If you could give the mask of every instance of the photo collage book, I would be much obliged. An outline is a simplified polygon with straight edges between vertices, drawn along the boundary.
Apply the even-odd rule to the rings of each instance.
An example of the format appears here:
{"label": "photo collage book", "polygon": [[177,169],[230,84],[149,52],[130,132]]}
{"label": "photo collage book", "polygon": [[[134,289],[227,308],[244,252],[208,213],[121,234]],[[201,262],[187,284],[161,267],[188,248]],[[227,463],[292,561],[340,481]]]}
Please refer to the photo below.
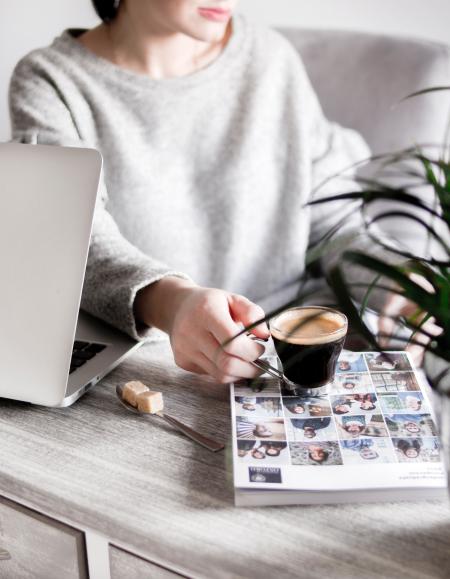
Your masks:
{"label": "photo collage book", "polygon": [[[238,506],[281,504],[321,503],[442,498],[446,496],[446,477],[441,455],[438,435],[426,384],[420,372],[415,371],[406,352],[352,352],[344,351],[339,358],[336,375],[324,395],[292,396],[283,392],[279,380],[266,375],[257,380],[231,384],[235,501]],[[276,366],[277,358],[271,357],[266,360]]]}

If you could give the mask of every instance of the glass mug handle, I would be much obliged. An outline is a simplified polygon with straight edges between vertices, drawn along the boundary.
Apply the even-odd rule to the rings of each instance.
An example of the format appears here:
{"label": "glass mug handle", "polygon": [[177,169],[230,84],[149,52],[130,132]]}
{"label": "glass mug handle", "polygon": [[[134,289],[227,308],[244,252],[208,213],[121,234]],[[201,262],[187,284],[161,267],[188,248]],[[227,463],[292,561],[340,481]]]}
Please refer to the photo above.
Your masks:
{"label": "glass mug handle", "polygon": [[[251,362],[254,366],[262,370],[272,376],[276,378],[280,379],[284,381],[285,377],[283,373],[278,369],[273,366],[264,360],[259,358]],[[266,345],[266,341],[253,335],[254,334],[249,334],[250,339],[259,343],[264,346]]]}

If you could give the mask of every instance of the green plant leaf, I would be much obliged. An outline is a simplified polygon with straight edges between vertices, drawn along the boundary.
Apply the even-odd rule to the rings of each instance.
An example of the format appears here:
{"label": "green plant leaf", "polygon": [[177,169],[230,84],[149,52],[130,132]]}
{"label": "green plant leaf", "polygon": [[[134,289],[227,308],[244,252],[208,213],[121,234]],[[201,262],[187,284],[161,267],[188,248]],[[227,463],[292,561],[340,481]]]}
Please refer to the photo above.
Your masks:
{"label": "green plant leaf", "polygon": [[450,86],[440,86],[436,87],[432,87],[423,89],[422,90],[416,91],[402,98],[399,102],[400,103],[415,97],[431,93],[443,91],[448,91],[450,90]]}
{"label": "green plant leaf", "polygon": [[307,203],[306,206],[323,204],[336,201],[349,200],[361,200],[366,204],[381,200],[395,203],[402,202],[424,210],[435,218],[445,222],[445,219],[437,212],[424,203],[416,196],[401,190],[393,188],[386,188],[383,190],[372,190],[356,191],[328,196],[323,198],[314,199]]}
{"label": "green plant leaf", "polygon": [[[403,218],[420,224],[428,233],[444,250],[448,255],[450,251],[449,247],[441,235],[436,232],[435,229],[418,216],[408,212],[398,210],[400,211],[383,212],[371,218],[367,225],[367,229],[370,230],[370,226],[380,221],[396,218]],[[392,251],[409,259],[414,259],[416,255],[406,250],[388,246],[379,236],[372,236],[373,239],[376,239],[379,244]],[[439,260],[432,258],[426,258],[431,263],[437,264],[448,267],[450,266],[450,260]]]}
{"label": "green plant leaf", "polygon": [[381,279],[381,275],[377,275],[372,282],[368,285],[360,307],[359,312],[360,318],[363,318],[366,312],[368,306],[368,302],[372,293],[375,289],[379,289],[379,280]]}
{"label": "green plant leaf", "polygon": [[376,350],[381,350],[377,342],[377,341],[361,318],[358,311],[351,298],[347,283],[346,282],[339,266],[335,266],[330,272],[327,278],[330,286],[333,290],[339,305],[347,317],[350,325]]}
{"label": "green plant leaf", "polygon": [[343,255],[344,259],[384,276],[393,281],[403,288],[405,297],[417,304],[425,311],[429,312],[434,316],[436,315],[440,319],[450,320],[450,312],[442,312],[436,302],[436,296],[429,293],[411,279],[402,271],[400,267],[388,264],[374,257],[355,251],[346,251]]}

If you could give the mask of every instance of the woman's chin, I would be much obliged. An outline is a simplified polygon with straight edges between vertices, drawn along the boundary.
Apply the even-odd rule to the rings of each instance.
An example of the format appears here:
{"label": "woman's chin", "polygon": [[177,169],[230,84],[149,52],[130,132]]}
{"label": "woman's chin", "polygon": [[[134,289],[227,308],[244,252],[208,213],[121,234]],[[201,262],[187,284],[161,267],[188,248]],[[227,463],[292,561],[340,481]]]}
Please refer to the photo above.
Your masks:
{"label": "woman's chin", "polygon": [[198,26],[192,27],[192,29],[185,31],[185,35],[186,34],[197,40],[207,43],[215,44],[221,42],[224,38],[227,32],[227,28],[230,23],[230,21],[227,23],[217,23],[201,22]]}

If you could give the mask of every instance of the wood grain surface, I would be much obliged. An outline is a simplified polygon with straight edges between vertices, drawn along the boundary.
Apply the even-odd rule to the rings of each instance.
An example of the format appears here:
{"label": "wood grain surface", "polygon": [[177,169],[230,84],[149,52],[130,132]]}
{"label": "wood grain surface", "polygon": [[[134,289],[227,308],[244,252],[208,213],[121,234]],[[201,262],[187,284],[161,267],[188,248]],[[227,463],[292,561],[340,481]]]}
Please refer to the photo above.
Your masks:
{"label": "wood grain surface", "polygon": [[111,579],[179,579],[183,577],[166,569],[134,555],[112,545],[110,545],[109,550],[110,571]]}
{"label": "wood grain surface", "polygon": [[54,520],[0,497],[0,544],[8,550],[11,558],[0,562],[0,579],[87,579],[86,552],[83,531],[73,529]]}
{"label": "wood grain surface", "polygon": [[37,509],[71,521],[80,528],[89,528],[109,537],[112,543],[183,575],[208,579],[223,578],[286,578],[415,579],[448,578],[450,566],[450,513],[448,502],[429,502],[323,506],[276,507],[241,509],[233,507],[231,452],[212,453],[198,446],[157,419],[150,421],[131,414],[115,400],[115,385],[131,380],[141,380],[153,389],[163,390],[167,411],[204,433],[223,441],[229,441],[230,431],[228,388],[182,371],[174,366],[168,342],[145,345],[73,406],[66,409],[48,409],[0,399],[0,492],[26,501]]}

